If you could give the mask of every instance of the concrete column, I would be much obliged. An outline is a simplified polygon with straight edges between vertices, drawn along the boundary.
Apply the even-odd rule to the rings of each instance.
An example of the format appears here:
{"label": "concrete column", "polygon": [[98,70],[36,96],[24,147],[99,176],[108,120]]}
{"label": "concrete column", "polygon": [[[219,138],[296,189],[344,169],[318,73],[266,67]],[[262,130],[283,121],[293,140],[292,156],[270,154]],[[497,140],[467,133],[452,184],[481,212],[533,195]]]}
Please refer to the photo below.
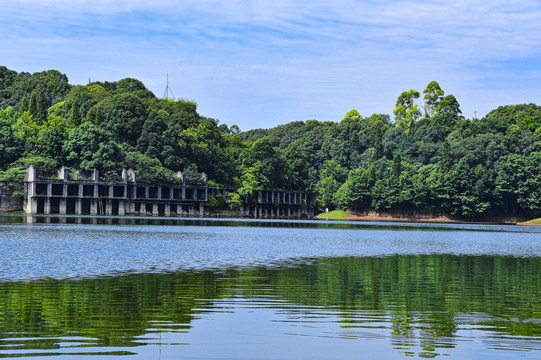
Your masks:
{"label": "concrete column", "polygon": [[164,209],[164,216],[171,216],[171,205],[168,203],[166,203]]}
{"label": "concrete column", "polygon": [[262,203],[263,201],[263,196],[261,191],[259,191],[258,194],[258,203]]}
{"label": "concrete column", "polygon": [[172,200],[174,197],[174,187],[171,187],[169,190],[169,200]]}
{"label": "concrete column", "polygon": [[197,200],[197,197],[199,189],[195,188],[194,187],[193,196],[193,200]]}
{"label": "concrete column", "polygon": [[112,215],[112,201],[111,199],[107,199],[106,201],[105,199],[105,214],[108,215]]}
{"label": "concrete column", "polygon": [[140,215],[146,215],[146,204],[145,202],[141,202],[140,205],[140,212],[139,210]]}
{"label": "concrete column", "polygon": [[274,203],[274,191],[272,191],[271,194],[271,202]]}
{"label": "concrete column", "polygon": [[152,206],[152,215],[154,216],[158,216],[159,214],[159,212],[158,203],[154,202]]}
{"label": "concrete column", "polygon": [[26,213],[30,213],[33,214],[37,213],[37,202],[38,202],[37,198],[28,196],[27,204]]}
{"label": "concrete column", "polygon": [[82,199],[79,198],[75,200],[75,213],[78,215],[82,215]]}
{"label": "concrete column", "polygon": [[185,200],[186,198],[186,193],[185,189],[186,190],[184,186],[182,188],[182,200]]}
{"label": "concrete column", "polygon": [[145,188],[145,199],[149,199],[149,187],[147,186],[143,187]]}
{"label": "concrete column", "polygon": [[131,201],[129,201],[129,214],[134,214],[136,213],[135,206],[135,202]]}
{"label": "concrete column", "polygon": [[68,187],[67,183],[64,183],[63,186],[63,192],[62,194],[63,198],[66,198],[68,193]]}
{"label": "concrete column", "polygon": [[162,199],[162,188],[161,186],[157,186],[157,197],[158,199]]}
{"label": "concrete column", "polygon": [[67,201],[66,197],[64,197],[60,199],[59,204],[59,214],[66,214],[67,212]]}
{"label": "concrete column", "polygon": [[50,214],[51,212],[51,199],[50,197],[46,197],[44,200],[44,214]]}
{"label": "concrete column", "polygon": [[201,203],[199,203],[199,214],[200,216],[204,216],[204,205],[201,201]]}
{"label": "concrete column", "polygon": [[[90,213],[92,215],[98,215],[98,199],[94,198],[92,200],[91,198]],[[79,199],[77,199],[76,204],[78,201],[82,201]],[[76,212],[77,214],[77,209]]]}
{"label": "concrete column", "polygon": [[93,189],[94,197],[97,197],[95,198],[99,197],[99,186],[97,184],[93,184]]}
{"label": "concrete column", "polygon": [[124,216],[126,213],[126,208],[127,202],[124,200],[119,200],[119,204],[118,213],[119,216]]}

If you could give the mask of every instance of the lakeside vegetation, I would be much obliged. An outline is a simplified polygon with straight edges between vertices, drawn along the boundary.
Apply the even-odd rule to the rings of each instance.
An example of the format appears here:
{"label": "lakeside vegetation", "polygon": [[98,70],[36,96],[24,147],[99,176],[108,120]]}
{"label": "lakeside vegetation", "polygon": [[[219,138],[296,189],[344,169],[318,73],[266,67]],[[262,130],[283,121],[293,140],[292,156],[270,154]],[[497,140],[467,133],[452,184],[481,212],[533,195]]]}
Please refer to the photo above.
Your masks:
{"label": "lakeside vegetation", "polygon": [[[534,104],[500,106],[481,119],[467,119],[462,115],[458,99],[442,90],[437,82],[431,82],[422,93],[416,90],[405,91],[398,96],[392,116],[378,113],[364,118],[357,110],[350,110],[341,121],[298,121],[268,129],[259,129],[243,132],[235,125],[227,125],[199,114],[194,101],[159,99],[137,79],[128,78],[117,81],[92,82],[84,86],[69,84],[67,76],[56,70],[34,73],[16,72],[0,65],[0,179],[13,186],[22,181],[25,169],[31,164],[49,171],[61,166],[90,171],[96,167],[105,179],[119,179],[122,167],[135,169],[139,181],[173,183],[180,181],[175,174],[180,169],[188,178],[204,171],[210,179],[209,185],[236,188],[240,197],[254,201],[256,192],[262,189],[278,189],[315,192],[320,209],[387,212],[420,212],[464,218],[487,218],[495,215],[532,218],[541,216],[541,107]],[[229,206],[238,206],[240,198],[230,198]],[[209,203],[220,207],[220,200],[211,198]]]}

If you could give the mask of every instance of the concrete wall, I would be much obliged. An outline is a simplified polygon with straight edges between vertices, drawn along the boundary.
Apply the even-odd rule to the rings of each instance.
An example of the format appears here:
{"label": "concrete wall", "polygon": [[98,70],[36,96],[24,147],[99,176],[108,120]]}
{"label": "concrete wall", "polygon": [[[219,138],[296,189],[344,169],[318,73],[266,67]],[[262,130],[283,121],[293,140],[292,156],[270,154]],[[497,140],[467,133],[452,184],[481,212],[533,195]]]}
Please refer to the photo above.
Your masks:
{"label": "concrete wall", "polygon": [[4,212],[23,211],[23,196],[13,196],[11,191],[0,181],[0,212]]}

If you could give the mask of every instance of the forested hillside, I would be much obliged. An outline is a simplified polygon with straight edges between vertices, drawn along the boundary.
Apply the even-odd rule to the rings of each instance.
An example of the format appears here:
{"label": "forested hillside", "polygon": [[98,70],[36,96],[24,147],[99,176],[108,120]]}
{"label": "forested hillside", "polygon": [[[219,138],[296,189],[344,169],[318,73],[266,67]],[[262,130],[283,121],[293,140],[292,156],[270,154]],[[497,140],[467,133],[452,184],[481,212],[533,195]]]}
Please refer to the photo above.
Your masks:
{"label": "forested hillside", "polygon": [[375,114],[364,118],[355,110],[350,110],[340,122],[298,121],[266,130],[259,129],[242,133],[235,125],[229,126],[198,114],[196,103],[191,101],[159,99],[138,80],[130,78],[112,82],[93,82],[84,86],[70,85],[65,74],[52,70],[32,74],[15,72],[0,65],[0,179],[14,186],[23,179],[25,169],[31,164],[49,170],[65,165],[74,169],[99,170],[103,179],[119,180],[121,168],[135,168],[140,181],[171,183],[179,182],[174,172],[181,170],[189,178],[199,172],[207,173],[212,185],[238,188],[240,195],[249,198],[260,188],[316,191],[320,208],[387,211],[422,211],[468,218],[488,216],[492,214],[536,216],[541,215],[541,107],[531,104],[498,107],[482,119],[466,119],[462,116],[459,103],[453,95],[446,95],[437,82],[431,82],[422,93],[415,90],[406,91],[398,97],[393,115]]}

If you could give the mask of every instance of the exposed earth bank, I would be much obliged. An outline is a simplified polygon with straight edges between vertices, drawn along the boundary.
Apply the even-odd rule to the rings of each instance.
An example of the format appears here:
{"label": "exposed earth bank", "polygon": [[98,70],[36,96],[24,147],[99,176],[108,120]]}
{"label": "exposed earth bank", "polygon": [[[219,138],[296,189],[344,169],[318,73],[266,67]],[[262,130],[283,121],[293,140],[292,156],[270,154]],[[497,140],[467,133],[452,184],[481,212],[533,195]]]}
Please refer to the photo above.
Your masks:
{"label": "exposed earth bank", "polygon": [[337,210],[329,212],[322,213],[317,216],[318,219],[362,220],[369,221],[411,221],[434,222],[467,222],[490,223],[516,224],[519,225],[541,225],[541,219],[532,220],[528,220],[524,218],[515,217],[493,216],[482,218],[465,219],[461,218],[443,215],[436,215],[432,214],[415,212],[401,213],[392,212],[392,213],[369,211],[363,212],[354,212],[348,211]]}

